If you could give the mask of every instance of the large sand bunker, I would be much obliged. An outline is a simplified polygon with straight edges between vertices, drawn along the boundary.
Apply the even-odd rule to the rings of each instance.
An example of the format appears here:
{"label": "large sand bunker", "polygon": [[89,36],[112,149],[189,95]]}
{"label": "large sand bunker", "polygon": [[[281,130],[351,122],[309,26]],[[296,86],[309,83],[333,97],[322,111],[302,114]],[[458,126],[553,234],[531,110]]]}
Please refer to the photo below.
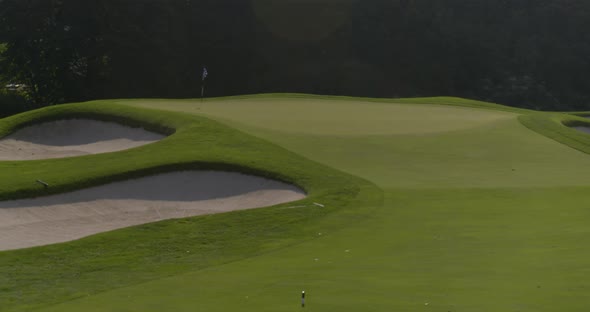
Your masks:
{"label": "large sand bunker", "polygon": [[124,227],[167,219],[267,206],[302,199],[306,194],[299,188],[280,182],[258,177],[228,172],[200,171],[186,171],[158,175],[104,185],[68,193],[31,199],[0,201],[0,250],[16,249],[73,240],[97,233]]}
{"label": "large sand bunker", "polygon": [[141,128],[132,128],[115,123],[86,119],[69,119],[47,122],[30,126],[19,130],[5,137],[0,140],[0,160],[26,160],[67,157],[118,151],[151,143],[162,139],[166,136],[147,131]]}

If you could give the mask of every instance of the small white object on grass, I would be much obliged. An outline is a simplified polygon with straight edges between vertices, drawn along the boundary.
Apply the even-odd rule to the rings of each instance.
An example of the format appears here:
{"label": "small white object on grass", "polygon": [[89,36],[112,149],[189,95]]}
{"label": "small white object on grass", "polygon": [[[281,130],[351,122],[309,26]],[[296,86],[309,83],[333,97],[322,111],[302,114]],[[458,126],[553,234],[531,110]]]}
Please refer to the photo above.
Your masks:
{"label": "small white object on grass", "polygon": [[305,293],[304,289],[301,293],[301,307],[303,308],[305,305]]}
{"label": "small white object on grass", "polygon": [[290,206],[282,208],[283,209],[287,209],[298,208],[307,207],[307,205],[299,205],[295,206]]}
{"label": "small white object on grass", "polygon": [[313,204],[320,207],[326,207],[322,204],[314,202]]}

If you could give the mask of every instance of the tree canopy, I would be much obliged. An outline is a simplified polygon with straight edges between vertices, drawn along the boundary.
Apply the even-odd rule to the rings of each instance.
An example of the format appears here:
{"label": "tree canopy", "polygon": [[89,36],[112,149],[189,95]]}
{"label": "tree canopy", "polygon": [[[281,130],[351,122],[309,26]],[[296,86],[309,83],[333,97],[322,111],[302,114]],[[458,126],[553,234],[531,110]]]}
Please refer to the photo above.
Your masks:
{"label": "tree canopy", "polygon": [[246,0],[242,1],[224,0],[0,0],[0,40],[5,46],[0,63],[0,73],[5,79],[26,84],[31,101],[39,105],[103,98],[146,97],[196,97],[200,95],[201,73],[203,66],[208,67],[207,94],[213,96],[268,92],[297,92],[382,97],[399,97],[445,95],[461,96],[538,109],[590,109],[590,80],[585,77],[590,68],[590,2],[581,0],[371,0]]}

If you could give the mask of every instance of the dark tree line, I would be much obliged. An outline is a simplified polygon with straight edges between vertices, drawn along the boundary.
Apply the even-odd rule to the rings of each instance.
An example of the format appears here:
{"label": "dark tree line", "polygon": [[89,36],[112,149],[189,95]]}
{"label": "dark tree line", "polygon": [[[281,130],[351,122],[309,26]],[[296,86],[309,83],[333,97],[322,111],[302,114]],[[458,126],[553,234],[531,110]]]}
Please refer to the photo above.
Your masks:
{"label": "dark tree line", "polygon": [[148,97],[199,97],[202,66],[208,67],[207,95],[214,96],[268,92],[297,92],[382,97],[450,95],[487,100],[515,106],[554,110],[590,109],[590,37],[590,1],[584,0],[236,0],[0,0],[0,43],[6,43],[0,58],[0,74],[6,82],[18,82],[28,85],[27,93],[33,103],[40,105],[103,98]]}

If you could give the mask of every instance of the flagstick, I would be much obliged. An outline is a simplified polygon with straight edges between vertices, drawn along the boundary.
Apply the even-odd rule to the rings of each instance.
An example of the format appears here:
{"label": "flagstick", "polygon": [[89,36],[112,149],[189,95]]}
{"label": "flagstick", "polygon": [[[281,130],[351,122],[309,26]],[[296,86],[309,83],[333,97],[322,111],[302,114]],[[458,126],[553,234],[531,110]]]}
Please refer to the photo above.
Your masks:
{"label": "flagstick", "polygon": [[202,83],[201,94],[201,102],[203,102],[204,92],[204,83]]}
{"label": "flagstick", "polygon": [[202,78],[201,95],[201,102],[203,102],[204,95],[205,83],[205,78],[207,77],[208,73],[206,67],[203,67],[203,71],[201,76]]}

